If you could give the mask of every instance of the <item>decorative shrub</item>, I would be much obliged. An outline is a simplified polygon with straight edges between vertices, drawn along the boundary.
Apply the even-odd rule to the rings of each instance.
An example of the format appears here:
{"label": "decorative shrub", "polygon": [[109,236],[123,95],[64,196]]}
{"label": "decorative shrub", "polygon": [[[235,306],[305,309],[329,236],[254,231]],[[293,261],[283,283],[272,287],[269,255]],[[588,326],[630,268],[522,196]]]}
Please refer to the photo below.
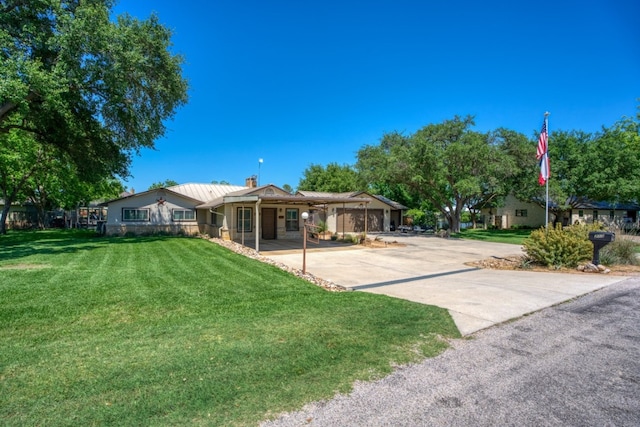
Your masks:
{"label": "decorative shrub", "polygon": [[574,267],[584,260],[590,259],[594,248],[588,238],[589,231],[595,229],[594,226],[574,226],[564,229],[560,223],[554,228],[550,227],[548,231],[543,228],[533,231],[529,237],[523,243],[524,249],[529,258],[536,263],[545,265],[556,268],[565,267]]}
{"label": "decorative shrub", "polygon": [[510,228],[513,230],[528,230],[534,228],[528,225],[516,224],[511,226]]}
{"label": "decorative shrub", "polygon": [[326,232],[328,229],[327,225],[325,221],[319,221],[317,225],[316,224],[317,230],[317,232],[321,234]]}

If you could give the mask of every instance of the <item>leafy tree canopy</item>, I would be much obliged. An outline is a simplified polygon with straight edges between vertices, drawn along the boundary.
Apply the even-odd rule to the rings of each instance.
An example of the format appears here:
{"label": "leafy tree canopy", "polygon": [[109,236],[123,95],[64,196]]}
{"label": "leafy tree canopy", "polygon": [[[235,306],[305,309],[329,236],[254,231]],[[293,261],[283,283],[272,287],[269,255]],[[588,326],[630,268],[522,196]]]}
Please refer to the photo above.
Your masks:
{"label": "leafy tree canopy", "polygon": [[589,170],[584,179],[585,194],[595,200],[615,202],[640,202],[640,112],[636,120],[628,117],[623,118],[610,127],[603,127],[602,131],[594,141],[588,152],[585,169]]}
{"label": "leafy tree canopy", "polygon": [[287,193],[294,194],[294,189],[288,184],[284,184],[282,187],[283,190],[287,192]]}
{"label": "leafy tree canopy", "polygon": [[[575,209],[587,200],[615,203],[637,202],[640,191],[640,137],[638,121],[631,118],[623,118],[610,127],[603,127],[601,132],[594,134],[576,130],[569,131],[559,130],[552,133],[549,137],[549,150],[551,169],[549,184],[550,211],[557,221],[562,219],[564,212]],[[530,148],[528,157],[519,163],[527,165],[517,177],[513,186],[515,197],[545,206],[546,196],[546,187],[538,185],[536,180],[538,165],[532,163],[534,148]]]}
{"label": "leafy tree canopy", "polygon": [[[155,140],[165,133],[164,121],[173,117],[176,109],[187,101],[187,82],[181,77],[183,58],[170,52],[170,31],[161,25],[155,15],[144,22],[123,14],[114,23],[110,18],[113,0],[36,0],[30,1],[0,0],[0,134],[3,140],[29,146],[13,155],[0,157],[0,175],[5,177],[2,196],[9,205],[24,191],[29,179],[43,163],[36,162],[44,156],[54,156],[63,163],[71,163],[79,181],[97,183],[120,176],[128,176],[131,156],[144,147],[153,147]],[[0,227],[3,232],[6,214],[2,214]]]}
{"label": "leafy tree canopy", "polygon": [[321,165],[312,164],[304,171],[304,175],[299,182],[298,186],[298,190],[326,192],[348,192],[357,191],[362,188],[358,174],[354,168],[348,165],[340,165],[336,163],[329,163],[325,168]]}
{"label": "leafy tree canopy", "polygon": [[367,182],[380,182],[390,185],[401,185],[409,193],[439,210],[444,215],[453,231],[459,231],[460,216],[466,206],[508,190],[505,183],[515,170],[514,164],[501,147],[501,142],[488,135],[470,130],[474,123],[471,115],[463,118],[457,116],[440,124],[429,124],[411,135],[405,135],[395,132],[384,134],[378,146],[366,146],[359,150],[357,167]]}
{"label": "leafy tree canopy", "polygon": [[151,190],[161,188],[165,188],[173,186],[179,185],[178,182],[170,179],[169,179],[164,180],[166,181],[153,183],[147,190]]}

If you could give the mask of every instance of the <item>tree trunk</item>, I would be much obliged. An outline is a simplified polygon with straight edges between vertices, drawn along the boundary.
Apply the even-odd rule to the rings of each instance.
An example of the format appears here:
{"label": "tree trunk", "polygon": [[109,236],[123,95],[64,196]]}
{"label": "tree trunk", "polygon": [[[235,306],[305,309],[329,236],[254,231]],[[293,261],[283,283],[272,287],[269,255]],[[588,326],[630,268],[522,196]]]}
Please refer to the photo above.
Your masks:
{"label": "tree trunk", "polygon": [[3,208],[2,212],[0,216],[0,234],[6,235],[7,233],[7,229],[6,222],[11,205],[12,201],[6,200],[4,202],[5,204]]}
{"label": "tree trunk", "polygon": [[455,215],[451,215],[450,220],[450,233],[459,233],[460,231],[460,220],[459,215],[453,214]]}
{"label": "tree trunk", "polygon": [[477,228],[477,222],[478,214],[475,210],[471,210],[470,208],[470,215],[472,224],[472,228],[475,229]]}

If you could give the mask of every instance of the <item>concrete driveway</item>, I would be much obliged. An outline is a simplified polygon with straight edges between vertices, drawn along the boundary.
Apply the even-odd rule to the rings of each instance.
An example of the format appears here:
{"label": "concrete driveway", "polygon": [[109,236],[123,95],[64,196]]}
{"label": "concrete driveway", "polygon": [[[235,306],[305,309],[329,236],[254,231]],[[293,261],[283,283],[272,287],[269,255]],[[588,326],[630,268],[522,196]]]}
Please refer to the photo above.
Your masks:
{"label": "concrete driveway", "polygon": [[[306,255],[307,271],[319,277],[358,291],[382,294],[448,309],[461,333],[467,335],[477,331],[571,299],[626,279],[626,277],[595,274],[540,273],[523,271],[484,270],[464,265],[467,262],[522,253],[520,246],[467,240],[445,239],[422,235],[389,234],[380,236],[383,240],[391,242],[395,241],[404,245],[385,248],[365,248],[357,246],[327,246],[320,248],[310,245]],[[262,251],[263,255],[295,268],[302,268],[302,250],[284,251]]]}

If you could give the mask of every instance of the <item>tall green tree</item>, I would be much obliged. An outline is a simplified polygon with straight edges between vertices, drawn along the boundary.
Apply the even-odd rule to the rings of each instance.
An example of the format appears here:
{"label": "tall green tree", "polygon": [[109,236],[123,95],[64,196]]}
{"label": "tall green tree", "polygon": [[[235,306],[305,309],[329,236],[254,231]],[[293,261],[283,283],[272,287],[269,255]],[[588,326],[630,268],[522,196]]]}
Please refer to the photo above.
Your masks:
{"label": "tall green tree", "polygon": [[[549,153],[551,168],[549,183],[549,205],[550,221],[556,223],[562,220],[566,213],[577,207],[587,199],[591,199],[593,192],[586,186],[587,178],[591,172],[591,168],[588,163],[589,152],[593,149],[595,135],[581,131],[568,131],[558,130],[549,136]],[[521,160],[526,166],[518,176],[513,186],[514,194],[518,199],[532,202],[542,207],[546,206],[546,186],[542,186],[538,183],[539,165],[535,159],[536,141],[531,140],[527,151],[528,156]]]}
{"label": "tall green tree", "polygon": [[294,194],[294,189],[288,184],[284,184],[282,187],[283,190],[290,194]]}
{"label": "tall green tree", "polygon": [[366,183],[366,188],[374,194],[378,194],[400,203],[410,208],[419,208],[421,204],[420,196],[408,186],[401,182],[395,180],[395,177],[390,168],[389,155],[392,146],[397,145],[401,145],[404,139],[403,135],[396,132],[384,134],[378,146],[365,146],[360,149],[357,154],[358,160],[355,166],[361,181]]}
{"label": "tall green tree", "polygon": [[[562,221],[571,210],[578,208],[586,201],[604,201],[614,203],[637,202],[640,194],[640,115],[635,119],[627,117],[623,118],[610,127],[603,127],[601,132],[593,134],[577,130],[555,130],[549,137],[549,151],[551,167],[551,176],[549,181],[550,219],[555,222]],[[504,129],[500,129],[491,135],[516,166],[515,171],[505,178],[504,183],[518,199],[535,203],[542,207],[546,205],[546,186],[538,185],[539,164],[535,158],[537,139],[528,139],[524,135]],[[490,203],[500,204],[499,196]]]}
{"label": "tall green tree", "polygon": [[336,163],[329,163],[326,167],[316,164],[312,164],[304,171],[303,176],[300,180],[298,186],[298,190],[326,192],[348,192],[357,191],[362,188],[362,185],[357,172],[352,166],[346,165],[340,165]]}
{"label": "tall green tree", "polygon": [[[41,144],[27,133],[15,129],[5,134],[0,133],[0,197],[6,200],[11,200],[21,203],[29,202],[37,209],[39,226],[43,228],[46,212],[55,208],[72,209],[80,205],[96,199],[117,197],[124,189],[121,182],[112,178],[106,178],[99,181],[87,182],[79,179],[76,166],[53,146]],[[10,204],[5,203],[2,213],[2,218],[6,218],[10,209]]]}
{"label": "tall green tree", "polygon": [[0,218],[0,230],[1,234],[6,234],[6,222],[11,206],[14,202],[22,203],[26,201],[29,188],[33,185],[33,179],[38,170],[42,170],[48,157],[47,150],[30,135],[22,133],[17,130],[10,130],[5,133],[0,133],[0,195],[4,202]]}
{"label": "tall green tree", "polygon": [[173,186],[179,185],[177,181],[169,179],[165,179],[167,180],[160,182],[156,182],[152,184],[151,185],[147,190],[151,190],[161,188],[165,188]]}
{"label": "tall green tree", "polygon": [[81,206],[88,206],[90,202],[117,198],[124,190],[124,186],[118,179],[106,178],[98,182],[88,182],[80,180],[77,174],[75,165],[68,161],[64,162],[64,156],[52,156],[47,162],[47,167],[38,169],[34,174],[26,190],[27,201],[34,205],[38,212],[39,227],[44,228],[47,212],[59,208],[66,210],[71,210]]}
{"label": "tall green tree", "polygon": [[[114,2],[110,0],[40,0],[34,1],[0,0],[0,134],[7,135],[12,132],[22,141],[33,141],[65,156],[75,165],[79,179],[86,182],[99,182],[104,179],[128,176],[131,157],[143,147],[154,147],[154,141],[165,133],[165,121],[173,117],[176,109],[187,101],[187,84],[182,75],[182,57],[171,52],[171,32],[160,24],[156,15],[141,21],[124,14],[112,22],[110,15]],[[15,188],[4,191],[5,203],[10,206],[19,190]],[[0,172],[7,176],[9,168],[17,165],[10,162],[0,164]],[[29,150],[23,153],[21,162],[26,165],[33,155]],[[22,169],[20,176],[29,176],[32,165]],[[0,228],[4,233],[6,214],[2,215]]]}
{"label": "tall green tree", "polygon": [[609,127],[603,127],[602,132],[597,135],[590,148],[585,162],[588,172],[585,177],[584,187],[590,197],[595,200],[614,202],[640,202],[640,112],[635,120],[629,116],[621,119]]}
{"label": "tall green tree", "polygon": [[438,210],[447,220],[452,231],[459,231],[461,212],[474,201],[496,191],[505,191],[502,181],[513,170],[508,158],[492,141],[488,134],[480,133],[470,130],[474,124],[472,116],[462,118],[457,116],[438,124],[430,124],[408,136],[395,132],[383,136],[378,146],[365,146],[358,153],[358,168],[364,175],[365,179],[377,179],[389,183],[401,184]]}
{"label": "tall green tree", "polygon": [[488,133],[489,142],[497,151],[499,155],[498,161],[492,165],[493,170],[489,171],[486,182],[481,183],[482,191],[471,198],[468,204],[470,219],[475,226],[481,209],[491,207],[503,206],[505,196],[521,185],[521,181],[532,181],[537,178],[538,165],[535,159],[535,144],[523,134],[506,128],[499,128]]}

